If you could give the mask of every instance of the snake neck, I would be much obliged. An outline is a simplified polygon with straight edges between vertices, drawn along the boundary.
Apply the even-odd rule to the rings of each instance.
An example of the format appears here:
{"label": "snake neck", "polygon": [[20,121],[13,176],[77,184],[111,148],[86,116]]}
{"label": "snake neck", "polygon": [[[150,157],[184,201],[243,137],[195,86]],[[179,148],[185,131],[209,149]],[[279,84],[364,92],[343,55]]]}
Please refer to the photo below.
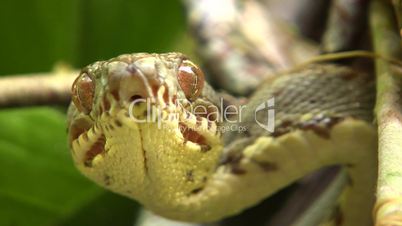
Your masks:
{"label": "snake neck", "polygon": [[[346,222],[357,222],[353,219],[360,215],[353,210],[353,205],[367,215],[370,211],[376,171],[376,133],[371,123],[374,98],[373,85],[369,75],[359,74],[348,68],[331,65],[314,65],[308,68],[263,84],[247,103],[242,116],[236,125],[237,130],[223,133],[223,142],[222,155],[213,173],[204,184],[182,200],[181,205],[194,209],[194,214],[187,213],[185,218],[173,211],[166,216],[182,219],[199,219],[201,221],[218,219],[217,216],[234,214],[252,205],[306,174],[324,166],[335,165],[345,165],[349,173],[353,191],[363,195],[348,198],[349,202],[345,204],[350,210],[344,217],[351,220]],[[275,110],[274,131],[269,131],[270,115],[273,106]],[[225,121],[222,125],[226,126],[234,123]],[[370,218],[366,218],[365,223],[369,224]],[[328,89],[321,89],[324,85]]]}
{"label": "snake neck", "polygon": [[[184,220],[209,221],[235,214],[259,201],[305,175],[325,166],[336,165],[345,165],[348,171],[353,185],[350,194],[358,192],[360,196],[353,195],[345,205],[351,210],[343,216],[350,222],[356,222],[355,218],[369,225],[370,218],[364,222],[352,208],[355,207],[367,215],[370,211],[376,171],[375,153],[376,143],[376,133],[370,122],[372,118],[373,96],[373,85],[368,75],[358,74],[347,68],[330,65],[314,66],[263,84],[247,103],[237,123],[229,120],[223,122],[221,126],[236,125],[235,131],[227,130],[222,134],[223,144],[217,152],[220,156],[214,171],[208,176],[204,183],[184,196],[176,198],[177,205],[184,209],[192,209],[191,213],[187,211],[185,216],[172,208],[167,213],[165,209],[151,208],[166,216]],[[271,107],[275,108],[274,131],[269,131],[270,115]],[[274,106],[268,102],[273,100]],[[328,89],[321,89],[324,85]],[[197,161],[191,164],[197,165]]]}

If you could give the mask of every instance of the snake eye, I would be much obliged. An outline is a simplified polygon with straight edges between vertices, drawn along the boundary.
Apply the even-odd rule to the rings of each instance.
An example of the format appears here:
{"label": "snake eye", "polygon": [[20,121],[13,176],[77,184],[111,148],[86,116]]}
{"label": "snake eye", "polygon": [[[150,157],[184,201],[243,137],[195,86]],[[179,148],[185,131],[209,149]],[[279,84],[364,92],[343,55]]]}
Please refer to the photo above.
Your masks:
{"label": "snake eye", "polygon": [[203,73],[195,64],[188,60],[183,60],[183,61],[179,67],[178,72],[178,82],[180,86],[186,97],[190,100],[194,100],[201,94],[204,84],[204,75]]}
{"label": "snake eye", "polygon": [[79,111],[84,113],[87,114],[91,111],[94,97],[95,89],[95,85],[93,81],[90,76],[86,73],[82,73],[82,74],[78,76],[76,80],[74,82],[72,88],[72,100],[75,105]]}

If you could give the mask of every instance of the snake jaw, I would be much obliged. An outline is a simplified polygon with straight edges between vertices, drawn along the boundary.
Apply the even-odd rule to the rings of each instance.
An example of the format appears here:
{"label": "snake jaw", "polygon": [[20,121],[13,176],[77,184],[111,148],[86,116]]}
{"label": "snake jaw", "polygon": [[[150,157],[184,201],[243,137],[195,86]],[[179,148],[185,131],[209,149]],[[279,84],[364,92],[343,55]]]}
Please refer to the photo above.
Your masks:
{"label": "snake jaw", "polygon": [[[134,123],[127,110],[123,109],[110,113],[103,113],[96,124],[86,132],[80,135],[72,144],[73,156],[79,169],[86,175],[101,185],[115,191],[134,198],[144,203],[159,203],[148,199],[160,199],[170,203],[171,199],[165,200],[177,189],[178,198],[194,195],[200,191],[214,170],[214,166],[218,161],[220,154],[221,147],[215,124],[209,125],[206,118],[201,119],[181,108],[174,108],[179,117],[169,118],[170,109],[167,104],[161,111],[162,124],[160,129],[157,122]],[[203,139],[195,140],[189,127],[193,127],[195,132]],[[158,106],[156,103],[151,106],[151,111],[156,111]],[[169,137],[170,141],[165,141],[160,137]],[[170,187],[175,183],[178,187]],[[109,178],[106,183],[105,178]],[[172,180],[177,180],[173,184]]]}

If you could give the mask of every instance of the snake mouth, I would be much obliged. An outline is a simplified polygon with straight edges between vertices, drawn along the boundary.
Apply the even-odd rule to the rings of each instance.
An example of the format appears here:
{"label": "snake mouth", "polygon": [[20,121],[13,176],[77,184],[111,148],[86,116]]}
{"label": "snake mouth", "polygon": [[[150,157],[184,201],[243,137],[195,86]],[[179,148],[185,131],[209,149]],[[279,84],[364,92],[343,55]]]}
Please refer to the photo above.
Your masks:
{"label": "snake mouth", "polygon": [[[209,141],[212,137],[214,139],[220,137],[217,121],[218,116],[204,103],[192,102],[186,99],[178,99],[176,95],[170,95],[167,86],[161,85],[158,90],[154,91],[154,99],[149,98],[145,99],[141,96],[135,96],[128,109],[128,113],[131,119],[138,123],[139,126],[144,123],[153,123],[157,125],[159,129],[163,130],[167,124],[173,124],[176,130],[173,134],[183,141],[184,144],[188,142],[198,145],[201,149],[201,151],[207,151],[211,149],[211,145]],[[199,110],[204,107],[204,110]]]}
{"label": "snake mouth", "polygon": [[81,118],[72,124],[69,129],[70,131],[70,145],[73,151],[74,159],[78,161],[87,167],[91,167],[94,158],[99,155],[105,153],[105,149],[106,139],[102,129],[99,125],[93,124],[89,119]]}
{"label": "snake mouth", "polygon": [[[95,124],[91,121],[77,121],[74,126],[70,126],[71,134],[76,134],[71,139],[71,144],[79,161],[86,167],[92,167],[94,159],[100,155],[104,156],[107,152],[106,145],[108,134],[112,131],[124,127],[130,127],[139,130],[139,136],[144,137],[143,132],[151,126],[155,127],[159,130],[166,130],[165,135],[172,138],[185,145],[194,145],[198,146],[201,152],[208,152],[215,143],[219,142],[220,138],[220,133],[218,129],[218,123],[211,119],[216,119],[217,116],[212,117],[204,112],[200,111],[194,113],[193,109],[201,105],[185,100],[179,101],[174,95],[170,98],[166,86],[161,86],[155,92],[155,99],[145,98],[140,95],[133,97],[133,101],[127,106],[115,111],[112,107],[110,110],[102,112]],[[113,118],[120,118],[120,120],[112,119]]]}

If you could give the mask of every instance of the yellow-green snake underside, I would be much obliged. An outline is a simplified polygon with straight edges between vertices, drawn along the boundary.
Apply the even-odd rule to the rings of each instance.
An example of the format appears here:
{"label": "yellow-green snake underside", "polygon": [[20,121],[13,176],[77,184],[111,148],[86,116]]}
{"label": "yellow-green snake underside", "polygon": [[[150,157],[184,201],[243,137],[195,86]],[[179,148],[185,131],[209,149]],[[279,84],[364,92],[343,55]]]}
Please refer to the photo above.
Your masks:
{"label": "yellow-green snake underside", "polygon": [[374,190],[376,175],[376,130],[372,124],[373,117],[374,89],[373,79],[368,75],[346,67],[329,64],[311,64],[264,81],[247,101],[240,101],[215,92],[205,81],[201,70],[181,53],[152,54],[139,53],[119,56],[110,60],[97,62],[84,68],[73,85],[73,101],[69,110],[69,136],[72,155],[76,165],[82,173],[103,187],[136,200],[155,213],[173,219],[195,222],[210,222],[235,214],[257,203],[307,174],[323,167],[333,165],[342,165],[348,173],[349,182],[341,201],[338,213],[342,219],[336,225],[367,226],[372,224],[371,212],[374,201]]}

